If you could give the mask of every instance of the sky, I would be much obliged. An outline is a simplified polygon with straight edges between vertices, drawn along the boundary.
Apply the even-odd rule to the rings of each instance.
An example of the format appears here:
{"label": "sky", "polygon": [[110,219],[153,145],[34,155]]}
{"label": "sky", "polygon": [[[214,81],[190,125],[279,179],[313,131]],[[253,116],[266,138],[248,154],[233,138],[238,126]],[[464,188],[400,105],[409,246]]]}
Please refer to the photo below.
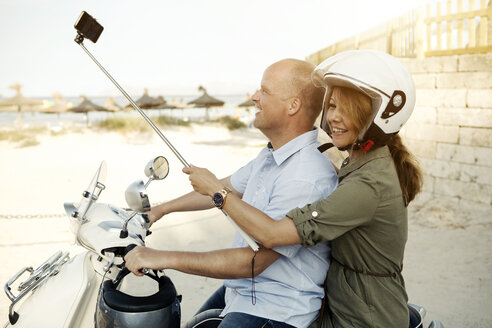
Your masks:
{"label": "sky", "polygon": [[10,86],[17,82],[22,85],[21,94],[30,97],[51,97],[56,91],[65,97],[86,96],[120,96],[119,92],[74,40],[76,32],[73,26],[82,11],[87,11],[105,28],[96,45],[88,40],[84,41],[86,47],[125,90],[131,95],[141,95],[145,87],[151,95],[199,95],[198,86],[202,85],[213,95],[252,93],[258,88],[264,69],[272,63],[283,58],[305,59],[308,55],[345,38],[386,22],[408,11],[426,0],[205,0],[135,0],[0,0],[0,94],[4,99],[16,93]]}

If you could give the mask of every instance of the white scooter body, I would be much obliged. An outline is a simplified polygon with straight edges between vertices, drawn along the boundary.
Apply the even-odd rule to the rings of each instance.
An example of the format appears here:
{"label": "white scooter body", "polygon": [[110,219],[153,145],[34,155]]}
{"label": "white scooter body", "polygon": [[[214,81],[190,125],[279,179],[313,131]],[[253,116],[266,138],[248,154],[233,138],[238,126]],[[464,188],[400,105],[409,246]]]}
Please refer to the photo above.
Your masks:
{"label": "white scooter body", "polygon": [[[94,316],[99,288],[103,279],[114,279],[120,270],[117,266],[123,262],[121,251],[131,244],[143,246],[148,230],[148,225],[142,215],[126,211],[108,204],[95,203],[100,193],[105,188],[99,180],[104,167],[104,161],[89,187],[90,193],[84,192],[84,197],[77,207],[73,204],[64,204],[70,220],[70,230],[76,235],[76,245],[71,246],[70,250],[57,252],[37,269],[23,268],[6,283],[5,290],[12,303],[9,309],[9,322],[3,327],[94,327]],[[119,237],[125,222],[127,221],[128,236],[124,238]],[[14,282],[20,294],[14,295],[12,291]],[[17,283],[18,278],[26,276],[25,282]],[[133,219],[129,221],[126,219],[134,215]],[[28,277],[25,272],[31,273]]]}
{"label": "white scooter body", "polygon": [[[92,254],[87,251],[77,255],[68,261],[57,275],[52,277],[44,284],[39,287],[23,302],[21,307],[17,311],[19,318],[17,322],[13,325],[9,324],[5,327],[62,327],[91,326],[86,324],[86,312],[80,309],[95,308],[96,293],[101,279],[96,274],[90,264]],[[92,324],[91,319],[87,324]]]}

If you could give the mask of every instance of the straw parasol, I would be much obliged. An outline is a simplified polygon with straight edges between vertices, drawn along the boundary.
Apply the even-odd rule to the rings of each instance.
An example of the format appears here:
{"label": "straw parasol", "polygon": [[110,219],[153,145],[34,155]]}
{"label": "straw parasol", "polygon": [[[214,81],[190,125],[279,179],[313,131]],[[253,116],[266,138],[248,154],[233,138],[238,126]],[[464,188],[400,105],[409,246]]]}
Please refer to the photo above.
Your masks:
{"label": "straw parasol", "polygon": [[[14,96],[1,101],[0,102],[0,108],[5,111],[20,112],[22,111],[22,107],[28,107],[32,106],[41,105],[43,101],[36,99],[24,97],[20,91],[21,85],[17,83],[9,87],[16,91],[16,94]],[[17,107],[14,109],[11,107]]]}
{"label": "straw parasol", "polygon": [[44,101],[44,102],[43,106],[39,106],[35,108],[36,111],[41,113],[50,114],[57,114],[57,122],[60,127],[61,124],[60,119],[61,113],[67,112],[69,108],[73,107],[72,106],[72,103],[68,101],[63,101],[62,99],[62,95],[58,93],[55,93],[51,96],[53,96],[54,102]]}
{"label": "straw parasol", "polygon": [[184,103],[184,102],[183,98],[180,98],[178,102],[176,99],[172,98],[169,104],[175,108],[182,109],[184,109],[190,107],[188,104]]}
{"label": "straw parasol", "polygon": [[[248,113],[248,123],[251,119],[251,114],[250,109],[251,107],[255,107],[256,104],[253,102],[249,93],[247,93],[245,97],[245,101],[244,101],[238,105],[237,104],[237,109],[240,108],[245,108]],[[239,113],[236,113],[236,117],[239,117]]]}
{"label": "straw parasol", "polygon": [[[158,104],[158,100],[156,98],[149,96],[147,88],[144,88],[144,94],[138,99],[135,102],[140,108],[145,109],[150,109],[156,104]],[[132,104],[128,104],[124,107],[128,108],[132,108]]]}
{"label": "straw parasol", "polygon": [[107,111],[114,112],[120,111],[123,108],[116,103],[114,98],[112,97],[108,97],[106,101],[103,105],[102,107],[106,109]]}
{"label": "straw parasol", "polygon": [[152,108],[156,109],[165,108],[165,106],[167,103],[167,102],[162,95],[159,95],[155,100],[154,105],[153,103]]}
{"label": "straw parasol", "polygon": [[252,100],[250,95],[247,92],[245,99],[245,101],[239,104],[238,107],[246,107],[244,108],[254,107],[255,105],[255,104]]}
{"label": "straw parasol", "polygon": [[54,113],[59,114],[65,112],[72,106],[71,102],[67,102],[62,100],[62,95],[58,93],[54,93],[53,96],[54,100],[54,104],[44,107],[40,107],[36,110],[42,113]]}
{"label": "straw parasol", "polygon": [[79,113],[85,113],[86,115],[86,121],[88,127],[89,125],[89,114],[87,114],[91,111],[105,111],[105,109],[101,106],[95,104],[88,99],[85,95],[81,95],[80,98],[81,98],[81,102],[77,105],[69,109],[70,112]]}
{"label": "straw parasol", "polygon": [[80,113],[86,113],[92,111],[100,111],[104,110],[102,106],[97,105],[90,101],[85,95],[81,95],[80,98],[81,98],[81,102],[77,105],[71,108],[70,109],[71,112]]}
{"label": "straw parasol", "polygon": [[203,92],[203,95],[187,103],[193,105],[197,108],[205,108],[206,110],[206,117],[207,121],[209,119],[208,110],[211,107],[220,107],[224,105],[224,102],[220,100],[209,95],[204,87],[200,85],[198,88],[198,90]]}

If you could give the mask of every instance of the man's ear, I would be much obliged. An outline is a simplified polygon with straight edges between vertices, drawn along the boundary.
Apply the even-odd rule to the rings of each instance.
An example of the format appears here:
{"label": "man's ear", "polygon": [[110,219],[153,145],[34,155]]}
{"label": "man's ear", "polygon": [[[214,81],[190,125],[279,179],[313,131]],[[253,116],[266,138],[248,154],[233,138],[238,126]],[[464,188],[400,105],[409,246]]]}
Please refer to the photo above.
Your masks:
{"label": "man's ear", "polygon": [[302,102],[300,98],[296,97],[294,97],[290,104],[288,112],[288,115],[292,116],[299,112],[302,106]]}

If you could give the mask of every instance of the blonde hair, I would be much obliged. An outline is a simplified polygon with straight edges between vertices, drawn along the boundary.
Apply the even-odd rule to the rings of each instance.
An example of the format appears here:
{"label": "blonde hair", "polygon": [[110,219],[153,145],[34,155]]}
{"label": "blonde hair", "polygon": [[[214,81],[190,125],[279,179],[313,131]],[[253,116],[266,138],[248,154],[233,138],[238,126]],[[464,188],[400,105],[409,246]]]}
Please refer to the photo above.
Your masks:
{"label": "blonde hair", "polygon": [[[388,147],[396,169],[405,205],[409,204],[421,190],[423,182],[423,176],[416,157],[411,154],[397,133],[389,138],[386,144]],[[373,112],[372,109],[372,103],[370,97],[357,90],[341,87],[335,87],[332,94],[336,92],[339,104],[344,114],[348,116],[355,128],[358,136],[365,128],[372,119]]]}

